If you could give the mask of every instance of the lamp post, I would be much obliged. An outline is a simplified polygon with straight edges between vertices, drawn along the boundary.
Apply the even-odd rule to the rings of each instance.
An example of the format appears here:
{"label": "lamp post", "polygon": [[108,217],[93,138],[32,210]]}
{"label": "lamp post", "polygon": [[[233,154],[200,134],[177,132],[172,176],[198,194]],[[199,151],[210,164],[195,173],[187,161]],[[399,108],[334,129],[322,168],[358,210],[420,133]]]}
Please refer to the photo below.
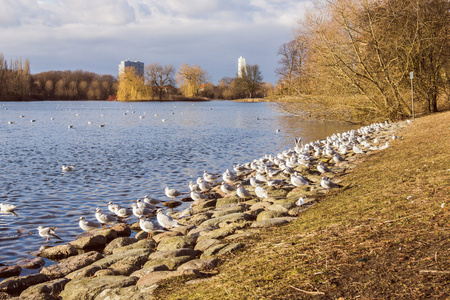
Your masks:
{"label": "lamp post", "polygon": [[415,119],[414,110],[414,101],[413,84],[413,80],[414,74],[412,70],[410,73],[411,85],[411,89],[412,105],[412,114],[413,120]]}

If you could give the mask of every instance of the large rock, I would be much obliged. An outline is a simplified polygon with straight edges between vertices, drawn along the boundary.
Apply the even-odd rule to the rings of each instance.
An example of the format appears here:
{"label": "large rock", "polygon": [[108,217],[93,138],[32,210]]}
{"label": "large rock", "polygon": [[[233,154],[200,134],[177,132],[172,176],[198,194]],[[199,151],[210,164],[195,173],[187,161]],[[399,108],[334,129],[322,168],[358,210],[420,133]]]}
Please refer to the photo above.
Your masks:
{"label": "large rock", "polygon": [[201,213],[195,214],[190,218],[183,223],[190,224],[197,226],[199,225],[210,218],[212,215],[212,213],[208,212],[203,212],[205,213]]}
{"label": "large rock", "polygon": [[198,241],[200,241],[204,239],[221,239],[234,233],[235,232],[235,228],[231,226],[227,226],[227,227],[215,229],[215,230],[205,232],[200,234],[200,236],[198,239]]}
{"label": "large rock", "polygon": [[190,231],[189,231],[187,235],[190,236],[199,236],[204,232],[212,231],[213,230],[217,229],[217,227],[215,226],[201,226],[203,227],[198,227],[194,228]]}
{"label": "large rock", "polygon": [[151,299],[151,295],[158,286],[157,285],[149,286],[137,286],[133,285],[128,287],[120,288],[109,288],[105,289],[95,297],[95,300],[119,300],[123,299],[130,300],[146,300]]}
{"label": "large rock", "polygon": [[84,253],[76,256],[70,257],[61,261],[57,263],[44,268],[39,272],[46,275],[53,279],[63,277],[72,272],[82,268],[91,264],[98,260],[102,259],[103,257],[101,254],[95,251],[89,251],[91,252]]}
{"label": "large rock", "polygon": [[297,220],[297,218],[293,217],[280,217],[278,218],[268,219],[259,221],[255,221],[251,226],[252,227],[267,227],[276,226],[288,223],[294,220]]}
{"label": "large rock", "polygon": [[238,203],[240,202],[240,198],[237,196],[232,196],[227,198],[227,197],[217,199],[216,206],[216,208],[226,205],[234,203]]}
{"label": "large rock", "polygon": [[162,281],[168,278],[175,277],[184,276],[192,279],[201,276],[201,273],[195,270],[184,270],[180,271],[160,271],[149,273],[140,278],[137,283],[137,286],[151,286],[157,284]]}
{"label": "large rock", "polygon": [[112,270],[114,275],[123,275],[128,276],[132,273],[140,269],[140,266],[135,265],[125,261],[121,260],[111,265],[111,266],[108,268]]}
{"label": "large rock", "polygon": [[22,270],[22,267],[18,266],[3,266],[5,267],[0,267],[0,278],[7,278],[15,276],[19,276]]}
{"label": "large rock", "polygon": [[164,265],[166,266],[168,270],[174,270],[178,268],[181,265],[193,259],[193,257],[191,256],[180,256],[176,257],[166,258],[153,259],[149,261],[145,264],[143,268],[148,268],[152,266],[157,266]]}
{"label": "large rock", "polygon": [[260,213],[258,215],[256,220],[259,221],[282,217],[288,215],[284,212],[277,211],[271,210],[266,210],[268,211],[263,211]]}
{"label": "large rock", "polygon": [[214,199],[210,199],[205,201],[200,201],[197,205],[193,207],[194,213],[197,213],[202,212],[210,208],[212,208],[216,206],[216,200]]}
{"label": "large rock", "polygon": [[133,264],[140,267],[147,262],[149,255],[153,250],[143,248],[139,249],[134,249],[110,255],[93,263],[103,269],[107,268],[112,265],[119,261],[123,261],[123,263],[128,263]]}
{"label": "large rock", "polygon": [[221,217],[229,214],[242,212],[246,211],[246,205],[242,204],[232,203],[234,204],[226,205],[222,206],[216,209],[213,214],[212,217],[213,218]]}
{"label": "large rock", "polygon": [[195,247],[193,248],[196,250],[202,251],[203,252],[210,247],[217,244],[220,244],[220,241],[217,239],[206,238],[204,239],[198,240],[198,241]]}
{"label": "large rock", "polygon": [[31,286],[25,290],[20,294],[20,299],[54,299],[56,300],[58,296],[65,286],[70,280],[66,278],[59,278],[61,279],[56,279],[49,282],[46,282],[39,284]]}
{"label": "large rock", "polygon": [[69,244],[65,245],[61,245],[48,248],[45,249],[38,253],[38,256],[46,258],[53,260],[57,260],[66,258],[72,256],[77,255],[78,253],[77,249],[73,246]]}
{"label": "large rock", "polygon": [[92,277],[97,271],[101,270],[101,267],[94,265],[90,265],[85,267],[84,267],[68,274],[65,277],[72,280],[73,279],[79,279],[87,277]]}
{"label": "large rock", "polygon": [[208,258],[204,259],[197,259],[189,261],[183,264],[176,269],[179,271],[188,270],[209,271],[214,268],[218,265],[219,259],[215,258]]}
{"label": "large rock", "polygon": [[95,299],[99,294],[108,289],[114,289],[126,287],[135,285],[138,279],[137,277],[117,276],[103,276],[101,277],[85,278],[77,280],[73,280],[67,283],[64,289],[60,295],[61,298],[65,300],[91,300]]}
{"label": "large rock", "polygon": [[195,244],[197,240],[197,237],[190,235],[192,236],[182,236],[168,237],[160,241],[157,247],[158,252],[159,251],[163,251],[179,249],[186,248],[194,248]]}
{"label": "large rock", "polygon": [[169,231],[153,236],[153,240],[154,239],[156,243],[158,243],[162,240],[168,237],[178,236],[182,236],[182,233],[177,231]]}
{"label": "large rock", "polygon": [[165,265],[150,265],[152,266],[143,267],[143,268],[132,273],[130,276],[134,276],[140,278],[149,273],[157,271],[169,271],[169,268]]}
{"label": "large rock", "polygon": [[155,250],[156,246],[156,244],[155,240],[151,239],[145,239],[143,240],[139,240],[138,242],[125,246],[116,248],[113,250],[113,254],[115,254],[123,252],[130,250],[137,249],[148,249]]}
{"label": "large rock", "polygon": [[22,259],[17,262],[17,265],[21,266],[22,268],[29,269],[37,269],[45,265],[45,260],[39,257],[35,257],[37,258],[26,259]]}
{"label": "large rock", "polygon": [[118,237],[128,237],[131,235],[131,231],[130,227],[127,224],[123,223],[119,223],[121,224],[114,225],[111,229],[116,231]]}
{"label": "large rock", "polygon": [[202,259],[209,258],[217,254],[220,250],[228,245],[229,244],[216,244],[206,249],[200,257]]}
{"label": "large rock", "polygon": [[88,250],[91,249],[102,249],[106,246],[107,240],[106,236],[100,235],[96,235],[94,236],[89,236],[83,237],[69,243],[69,245],[71,245],[78,249]]}
{"label": "large rock", "polygon": [[169,258],[183,256],[190,256],[193,258],[195,258],[201,254],[201,251],[196,250],[188,248],[185,248],[181,249],[165,251],[158,251],[153,253],[149,255],[149,260],[153,260],[163,258]]}
{"label": "large rock", "polygon": [[233,213],[221,217],[215,218],[210,219],[202,223],[199,227],[204,227],[213,226],[217,227],[219,223],[223,222],[225,221],[230,223],[250,220],[250,216],[248,214],[244,213]]}
{"label": "large rock", "polygon": [[30,286],[45,282],[50,280],[50,278],[43,274],[30,274],[32,275],[18,277],[14,277],[3,280],[0,284],[0,292],[5,292],[9,294],[19,294]]}
{"label": "large rock", "polygon": [[93,230],[91,232],[92,235],[102,235],[106,237],[107,238],[107,242],[109,242],[118,237],[118,235],[117,231],[114,230],[109,228],[108,229],[104,229],[101,228]]}
{"label": "large rock", "polygon": [[137,242],[138,240],[134,238],[124,237],[118,237],[112,241],[105,247],[104,252],[107,254],[112,254],[114,249],[132,244]]}

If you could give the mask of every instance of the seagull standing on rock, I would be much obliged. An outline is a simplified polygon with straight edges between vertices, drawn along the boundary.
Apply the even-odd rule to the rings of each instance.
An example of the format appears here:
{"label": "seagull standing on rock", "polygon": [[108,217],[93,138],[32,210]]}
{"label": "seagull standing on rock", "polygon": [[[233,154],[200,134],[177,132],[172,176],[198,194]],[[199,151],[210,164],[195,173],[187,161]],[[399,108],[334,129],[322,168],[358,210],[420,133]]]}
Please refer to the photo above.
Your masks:
{"label": "seagull standing on rock", "polygon": [[79,218],[79,225],[82,230],[87,231],[88,237],[89,235],[89,231],[95,229],[102,226],[101,225],[101,224],[96,222],[85,220],[87,219],[83,216]]}
{"label": "seagull standing on rock", "polygon": [[296,172],[289,178],[291,179],[291,183],[298,188],[305,185],[310,185],[310,183],[306,178],[301,175],[300,175]]}
{"label": "seagull standing on rock", "polygon": [[244,202],[247,198],[251,198],[253,197],[250,192],[243,187],[239,184],[237,188],[237,194],[240,199],[244,199]]}
{"label": "seagull standing on rock", "polygon": [[219,177],[218,175],[209,173],[205,170],[203,175],[203,179],[208,182],[211,183],[217,180]]}
{"label": "seagull standing on rock", "polygon": [[134,203],[130,206],[132,206],[132,211],[134,215],[138,218],[139,218],[142,216],[146,216],[151,215],[154,213],[153,210],[145,207],[138,207],[137,203]]}
{"label": "seagull standing on rock", "polygon": [[263,198],[267,199],[268,198],[268,194],[266,189],[261,186],[262,185],[257,184],[255,188],[255,193],[257,197],[262,199]]}
{"label": "seagull standing on rock", "polygon": [[100,222],[106,229],[106,225],[113,224],[117,222],[117,218],[109,214],[103,213],[102,209],[101,209],[97,207],[96,210],[95,216],[99,223]]}
{"label": "seagull standing on rock", "polygon": [[178,190],[169,188],[170,187],[165,187],[165,193],[167,197],[171,198],[172,201],[177,197],[181,195],[181,194]]}
{"label": "seagull standing on rock", "polygon": [[225,182],[222,182],[221,186],[221,190],[224,194],[225,192],[226,197],[229,197],[231,192],[235,191],[237,189],[233,186],[228,184],[224,181]]}
{"label": "seagull standing on rock", "polygon": [[164,230],[164,228],[157,223],[154,223],[146,218],[145,216],[141,216],[139,219],[139,224],[141,229],[146,232],[148,233],[148,235],[147,239],[151,238],[151,234],[154,232],[163,232]]}
{"label": "seagull standing on rock", "polygon": [[321,162],[319,162],[317,166],[317,170],[321,173],[323,174],[324,173],[332,173],[334,172]]}
{"label": "seagull standing on rock", "polygon": [[180,227],[180,226],[177,221],[173,220],[172,217],[169,216],[163,213],[162,209],[158,209],[157,212],[157,220],[160,225],[166,229],[169,229],[175,227]]}

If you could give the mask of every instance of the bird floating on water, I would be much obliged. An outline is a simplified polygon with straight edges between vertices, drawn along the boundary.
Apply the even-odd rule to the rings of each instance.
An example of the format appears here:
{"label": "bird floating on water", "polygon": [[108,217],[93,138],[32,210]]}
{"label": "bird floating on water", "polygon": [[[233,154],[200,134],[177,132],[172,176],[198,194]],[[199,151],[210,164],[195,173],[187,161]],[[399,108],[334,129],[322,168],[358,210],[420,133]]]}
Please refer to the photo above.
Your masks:
{"label": "bird floating on water", "polygon": [[72,171],[75,169],[75,165],[68,166],[66,165],[62,165],[62,167],[61,167],[63,172]]}
{"label": "bird floating on water", "polygon": [[13,212],[17,206],[10,204],[8,204],[0,203],[0,212]]}

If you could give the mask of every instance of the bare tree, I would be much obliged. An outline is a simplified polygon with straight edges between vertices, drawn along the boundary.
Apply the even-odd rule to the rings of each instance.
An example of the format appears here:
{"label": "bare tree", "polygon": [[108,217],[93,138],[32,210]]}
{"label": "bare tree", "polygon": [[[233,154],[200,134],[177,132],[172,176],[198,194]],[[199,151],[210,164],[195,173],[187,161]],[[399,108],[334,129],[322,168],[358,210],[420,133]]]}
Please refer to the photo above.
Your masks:
{"label": "bare tree", "polygon": [[159,100],[162,100],[163,93],[167,91],[169,86],[173,86],[175,82],[174,78],[175,72],[175,68],[171,65],[167,65],[161,66],[163,65],[157,63],[153,63],[145,67],[146,82],[156,91],[157,95],[158,93]]}
{"label": "bare tree", "polygon": [[206,83],[209,77],[207,72],[197,65],[189,66],[188,64],[184,64],[180,66],[176,75],[176,80],[179,85],[182,92],[184,96],[189,97],[194,97],[198,96],[202,85]]}
{"label": "bare tree", "polygon": [[245,69],[244,68],[241,73],[243,76],[235,78],[239,91],[250,98],[253,98],[260,89],[262,85],[263,76],[257,64],[253,65],[247,65]]}

